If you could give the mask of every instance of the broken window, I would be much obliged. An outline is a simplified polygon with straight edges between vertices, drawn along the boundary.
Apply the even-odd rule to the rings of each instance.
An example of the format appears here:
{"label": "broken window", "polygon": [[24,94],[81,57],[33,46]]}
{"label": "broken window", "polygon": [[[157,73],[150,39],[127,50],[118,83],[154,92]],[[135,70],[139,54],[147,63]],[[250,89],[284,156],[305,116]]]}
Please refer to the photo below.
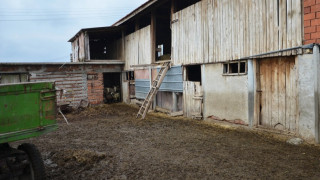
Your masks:
{"label": "broken window", "polygon": [[238,62],[232,62],[223,64],[223,74],[226,75],[237,75],[246,74],[247,72],[247,62],[245,61],[242,61]]}
{"label": "broken window", "polygon": [[201,82],[201,66],[199,65],[189,65],[191,66],[186,66],[186,75],[187,81]]}

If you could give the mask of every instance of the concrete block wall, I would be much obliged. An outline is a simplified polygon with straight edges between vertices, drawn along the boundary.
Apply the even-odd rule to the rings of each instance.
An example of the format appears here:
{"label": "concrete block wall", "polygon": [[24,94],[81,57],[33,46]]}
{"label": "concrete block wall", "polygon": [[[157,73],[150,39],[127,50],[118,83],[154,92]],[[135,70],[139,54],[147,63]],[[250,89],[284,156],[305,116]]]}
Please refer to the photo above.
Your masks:
{"label": "concrete block wall", "polygon": [[87,81],[88,99],[89,103],[95,105],[95,104],[99,104],[103,103],[103,90],[104,86],[103,81],[103,75],[102,73],[98,73],[90,72],[88,73],[87,74]]}
{"label": "concrete block wall", "polygon": [[320,0],[304,0],[304,44],[319,43],[320,43]]}

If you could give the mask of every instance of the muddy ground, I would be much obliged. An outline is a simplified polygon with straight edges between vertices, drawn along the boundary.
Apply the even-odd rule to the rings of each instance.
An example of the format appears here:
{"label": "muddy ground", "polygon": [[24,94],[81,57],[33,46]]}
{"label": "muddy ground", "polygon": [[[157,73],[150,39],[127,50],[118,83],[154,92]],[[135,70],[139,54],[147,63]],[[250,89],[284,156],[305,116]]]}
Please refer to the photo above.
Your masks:
{"label": "muddy ground", "polygon": [[138,109],[123,104],[103,105],[66,115],[71,124],[69,126],[59,117],[59,130],[44,136],[29,140],[36,144],[42,153],[46,168],[48,179],[141,179],[320,179],[320,150],[318,146],[303,144],[298,146],[290,145],[284,141],[267,134],[239,129],[224,128],[216,125],[209,125],[200,121],[181,118],[172,118],[157,114],[150,115],[144,120],[134,119]]}

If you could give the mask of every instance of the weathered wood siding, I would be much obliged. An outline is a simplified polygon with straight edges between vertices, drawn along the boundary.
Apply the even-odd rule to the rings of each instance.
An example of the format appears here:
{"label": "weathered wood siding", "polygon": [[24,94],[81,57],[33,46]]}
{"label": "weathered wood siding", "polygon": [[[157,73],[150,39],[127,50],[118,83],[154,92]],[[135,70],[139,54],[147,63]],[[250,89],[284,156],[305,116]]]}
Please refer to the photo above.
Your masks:
{"label": "weathered wood siding", "polygon": [[123,60],[123,49],[122,40],[121,38],[117,40],[112,43],[109,48],[111,48],[111,56],[110,54],[111,58],[111,59],[118,60]]}
{"label": "weathered wood siding", "polygon": [[81,72],[41,72],[43,73],[32,74],[31,78],[30,76],[30,81],[32,82],[51,81],[55,82],[56,88],[56,89],[60,90],[61,89],[63,91],[58,91],[56,92],[57,98],[57,104],[60,105],[65,103],[69,103],[73,106],[77,106],[82,99],[88,100],[87,93],[87,89],[86,74],[85,74]]}
{"label": "weathered wood siding", "polygon": [[219,62],[238,59],[249,56],[271,51],[283,49],[302,45],[301,0],[203,0],[187,8],[173,14],[172,29],[172,58],[175,65],[180,64]]}
{"label": "weathered wood siding", "polygon": [[183,104],[184,102],[183,107],[184,116],[192,118],[202,118],[203,102],[203,90],[201,84],[200,86],[200,82],[184,81]]}
{"label": "weathered wood siding", "polygon": [[141,29],[133,33],[132,33],[125,37],[125,62],[126,62],[125,66],[125,70],[129,70],[131,65],[133,65],[150,64],[151,62],[151,39],[150,26]]}
{"label": "weathered wood siding", "polygon": [[[88,99],[91,104],[95,103],[102,102],[103,98],[103,94],[101,89],[103,89],[103,78],[102,73],[113,72],[121,72],[121,65],[92,65],[88,64],[84,65],[74,64],[38,65],[19,64],[15,65],[0,65],[0,74],[21,74],[26,77],[26,74],[30,74],[29,81],[32,82],[38,82],[49,81],[56,82],[57,96],[57,101],[58,105],[69,103],[73,106],[77,107],[81,101],[81,100],[88,101]],[[89,82],[88,75],[97,75],[97,79],[95,78]],[[96,96],[100,93],[100,97]]]}
{"label": "weathered wood siding", "polygon": [[84,33],[81,33],[72,43],[72,62],[83,62],[86,58],[85,41],[85,37]]}
{"label": "weathered wood siding", "polygon": [[264,126],[278,129],[283,130],[287,130],[295,132],[297,129],[297,87],[297,79],[295,61],[295,57],[281,57],[279,58],[268,59],[260,61],[260,76],[261,96],[260,105],[261,109],[260,116],[260,125]]}

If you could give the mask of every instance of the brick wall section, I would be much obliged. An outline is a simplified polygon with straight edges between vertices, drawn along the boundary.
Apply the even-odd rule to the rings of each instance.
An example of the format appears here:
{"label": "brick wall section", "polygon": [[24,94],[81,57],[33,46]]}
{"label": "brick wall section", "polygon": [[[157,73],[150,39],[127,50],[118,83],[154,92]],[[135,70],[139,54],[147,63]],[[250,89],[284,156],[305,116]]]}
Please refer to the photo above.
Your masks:
{"label": "brick wall section", "polygon": [[87,81],[88,95],[88,99],[90,104],[99,104],[103,103],[103,74],[101,73],[88,73],[87,76]]}
{"label": "brick wall section", "polygon": [[304,0],[304,44],[319,43],[320,43],[320,0]]}

